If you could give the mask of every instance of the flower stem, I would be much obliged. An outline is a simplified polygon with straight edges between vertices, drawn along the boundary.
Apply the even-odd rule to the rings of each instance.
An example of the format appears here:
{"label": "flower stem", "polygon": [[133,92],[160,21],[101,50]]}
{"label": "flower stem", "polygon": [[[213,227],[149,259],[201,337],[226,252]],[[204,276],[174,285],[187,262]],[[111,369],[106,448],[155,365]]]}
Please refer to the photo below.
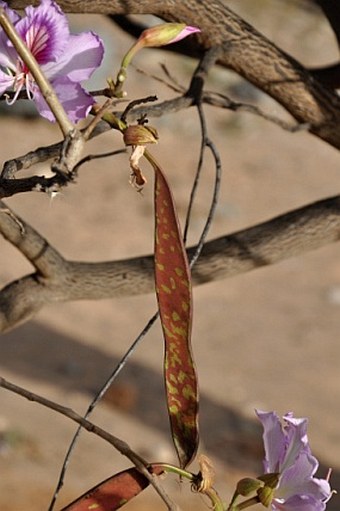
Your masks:
{"label": "flower stem", "polygon": [[74,128],[51,85],[45,76],[36,60],[21,38],[16,31],[14,26],[6,14],[4,8],[0,8],[0,24],[22,60],[28,68],[39,88],[45,100],[55,117],[64,136],[70,133]]}
{"label": "flower stem", "polygon": [[157,465],[161,466],[165,472],[167,472],[174,473],[191,481],[194,481],[195,477],[192,473],[173,465],[165,463],[157,463]]}

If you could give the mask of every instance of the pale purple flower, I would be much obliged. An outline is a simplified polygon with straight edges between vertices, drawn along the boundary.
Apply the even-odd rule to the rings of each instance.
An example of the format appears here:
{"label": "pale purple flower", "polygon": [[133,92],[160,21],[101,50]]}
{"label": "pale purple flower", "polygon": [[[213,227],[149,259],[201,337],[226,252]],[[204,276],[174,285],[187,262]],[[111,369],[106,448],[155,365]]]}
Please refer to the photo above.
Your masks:
{"label": "pale purple flower", "polygon": [[[29,6],[25,10],[26,16],[21,18],[16,12],[10,9],[4,1],[0,0],[0,6],[4,8],[19,34],[30,50],[53,87],[71,121],[76,122],[88,114],[94,101],[92,97],[81,87],[80,83],[89,78],[101,63],[104,51],[102,42],[98,36],[91,32],[84,32],[76,35],[70,34],[67,18],[56,3],[52,0],[42,0],[38,7]],[[21,90],[25,90],[29,99],[34,101],[40,114],[51,122],[55,120],[39,89],[27,67],[19,57],[12,44],[2,29],[0,29],[0,96],[9,90],[15,92],[14,97],[10,104],[16,100]]]}
{"label": "pale purple flower", "polygon": [[323,511],[332,493],[328,481],[324,479],[318,479],[314,477],[319,465],[318,461],[312,456],[307,437],[307,418],[294,418],[290,412],[283,417],[284,422],[283,426],[275,412],[255,411],[263,426],[264,430],[263,436],[265,452],[264,468],[266,473],[279,473],[279,481],[274,493],[274,497],[271,503],[271,510],[290,511]]}

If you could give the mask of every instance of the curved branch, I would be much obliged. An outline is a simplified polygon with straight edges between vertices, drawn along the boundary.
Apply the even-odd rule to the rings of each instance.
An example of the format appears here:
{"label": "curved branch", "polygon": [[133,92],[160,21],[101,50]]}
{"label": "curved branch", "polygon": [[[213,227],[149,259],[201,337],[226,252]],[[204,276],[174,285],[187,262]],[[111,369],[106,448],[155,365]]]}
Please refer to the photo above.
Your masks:
{"label": "curved branch", "polygon": [[[0,232],[29,259],[36,268],[37,272],[11,283],[0,291],[0,333],[8,330],[29,319],[44,306],[54,302],[87,299],[99,299],[138,295],[154,292],[153,255],[115,261],[92,263],[65,260],[35,231],[11,213],[0,211]],[[260,267],[270,265],[290,257],[301,254],[340,240],[340,195],[303,207],[247,229],[218,238],[206,243],[198,260],[192,271],[193,284],[198,285],[233,276]],[[195,246],[188,250],[189,256],[195,252]]]}
{"label": "curved branch", "polygon": [[[276,46],[237,15],[220,1],[208,2],[201,0],[165,0],[158,2],[151,0],[130,0],[126,3],[119,0],[59,0],[59,4],[65,12],[82,13],[123,14],[153,14],[167,21],[177,21],[199,26],[202,32],[194,35],[199,51],[203,52],[213,47],[220,47],[222,53],[218,62],[225,67],[230,68],[276,100],[300,123],[308,123],[310,127],[309,131],[339,149],[340,145],[340,99],[334,91],[318,82],[303,66]],[[9,0],[9,6],[16,8],[24,8],[32,0]]]}

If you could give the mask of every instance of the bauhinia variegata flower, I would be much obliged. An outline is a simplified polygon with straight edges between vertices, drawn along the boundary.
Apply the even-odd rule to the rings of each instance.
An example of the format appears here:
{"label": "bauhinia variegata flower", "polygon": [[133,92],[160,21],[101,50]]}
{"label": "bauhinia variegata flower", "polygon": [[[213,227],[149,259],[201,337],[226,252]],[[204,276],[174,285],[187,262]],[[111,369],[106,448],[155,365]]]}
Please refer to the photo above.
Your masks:
{"label": "bauhinia variegata flower", "polygon": [[[307,418],[294,418],[290,412],[283,417],[283,425],[275,412],[256,411],[257,415],[261,422],[264,429],[263,437],[265,452],[264,468],[267,475],[272,474],[275,481],[275,474],[277,478],[275,487],[267,493],[270,497],[266,505],[271,506],[272,511],[323,511],[332,493],[328,480],[314,477],[319,465],[317,459],[311,454],[307,434]],[[263,480],[267,480],[264,475]]]}
{"label": "bauhinia variegata flower", "polygon": [[[92,32],[84,32],[76,35],[70,34],[67,18],[56,3],[52,0],[42,0],[38,7],[29,6],[25,10],[25,16],[21,17],[7,6],[6,2],[0,0],[0,7],[4,8],[7,15],[14,25],[17,32],[33,55],[53,87],[60,101],[72,122],[76,122],[87,116],[94,101],[91,95],[86,92],[80,84],[89,78],[102,62],[104,51],[101,39]],[[45,101],[28,68],[19,57],[15,49],[2,29],[0,29],[0,96],[9,91],[14,93],[12,99],[8,100],[9,104],[14,103],[21,91],[25,91],[28,98],[34,101],[40,114],[50,121],[55,121],[54,116]]]}

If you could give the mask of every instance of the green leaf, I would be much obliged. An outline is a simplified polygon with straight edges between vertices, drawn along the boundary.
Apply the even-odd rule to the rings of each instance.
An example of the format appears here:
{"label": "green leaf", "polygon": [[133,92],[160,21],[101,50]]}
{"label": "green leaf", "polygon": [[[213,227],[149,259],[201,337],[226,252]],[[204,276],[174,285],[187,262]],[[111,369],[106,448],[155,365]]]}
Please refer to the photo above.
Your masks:
{"label": "green leaf", "polygon": [[[134,467],[123,471],[113,476],[102,482],[90,490],[70,504],[60,511],[114,511],[120,508],[145,489],[149,484],[149,480]],[[152,473],[159,475],[164,471],[159,465],[152,465],[151,468]]]}
{"label": "green leaf", "polygon": [[192,298],[190,270],[177,216],[175,205],[169,185],[159,165],[147,151],[145,155],[153,166],[155,171],[155,272],[156,290],[160,315],[165,341],[165,378],[168,410],[170,419],[173,440],[177,451],[181,467],[185,468],[192,460],[197,450],[198,444],[198,390],[197,379],[191,349]]}

